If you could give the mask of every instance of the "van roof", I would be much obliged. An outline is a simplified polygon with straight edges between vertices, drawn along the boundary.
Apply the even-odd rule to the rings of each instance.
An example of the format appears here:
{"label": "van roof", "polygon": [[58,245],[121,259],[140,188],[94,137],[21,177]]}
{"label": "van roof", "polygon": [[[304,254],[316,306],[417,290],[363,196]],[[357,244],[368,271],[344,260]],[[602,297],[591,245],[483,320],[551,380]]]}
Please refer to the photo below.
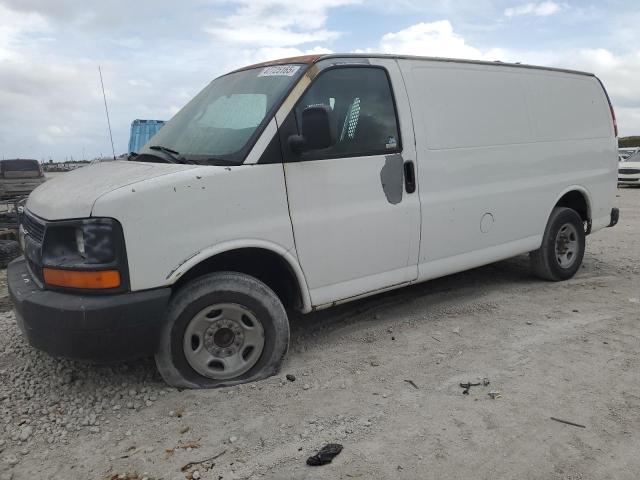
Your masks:
{"label": "van roof", "polygon": [[595,76],[593,73],[575,70],[517,63],[512,63],[497,61],[487,61],[439,57],[414,56],[408,55],[380,54],[360,54],[348,53],[346,54],[334,53],[332,54],[320,54],[291,57],[273,60],[259,63],[240,68],[234,71],[240,71],[254,68],[294,63],[314,64],[322,60],[334,58],[374,58],[403,59],[422,60],[457,63],[464,63],[495,66],[501,66],[544,70],[568,73],[590,76]]}

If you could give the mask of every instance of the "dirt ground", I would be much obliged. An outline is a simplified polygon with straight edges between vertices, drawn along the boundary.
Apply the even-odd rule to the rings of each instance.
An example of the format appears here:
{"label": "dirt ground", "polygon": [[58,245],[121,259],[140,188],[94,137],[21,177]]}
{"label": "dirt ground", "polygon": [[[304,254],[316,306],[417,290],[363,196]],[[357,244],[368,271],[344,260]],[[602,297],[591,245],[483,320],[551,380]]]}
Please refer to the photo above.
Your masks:
{"label": "dirt ground", "polygon": [[[114,367],[95,366],[52,359],[29,348],[20,337],[11,313],[1,316],[0,361],[0,399],[1,471],[6,479],[87,479],[124,478],[183,479],[187,478],[224,479],[266,478],[285,479],[638,479],[640,469],[640,188],[618,190],[619,225],[588,237],[584,266],[573,280],[561,283],[546,283],[531,276],[524,256],[307,316],[293,318],[291,347],[281,375],[255,384],[209,391],[179,391],[164,387],[150,360]],[[316,468],[304,465],[307,457],[327,442],[342,443],[344,450],[331,464]],[[93,417],[60,433],[51,424],[60,424],[51,395],[61,396],[70,416],[92,412]],[[491,384],[472,387],[466,396],[458,383],[486,378]],[[22,441],[19,432],[32,423],[35,430]],[[551,416],[581,424],[583,428],[552,421]],[[295,374],[296,381],[286,381],[285,374]],[[491,399],[489,391],[500,392],[500,398]],[[125,402],[129,391],[136,402]],[[189,467],[187,463],[211,459]]]}

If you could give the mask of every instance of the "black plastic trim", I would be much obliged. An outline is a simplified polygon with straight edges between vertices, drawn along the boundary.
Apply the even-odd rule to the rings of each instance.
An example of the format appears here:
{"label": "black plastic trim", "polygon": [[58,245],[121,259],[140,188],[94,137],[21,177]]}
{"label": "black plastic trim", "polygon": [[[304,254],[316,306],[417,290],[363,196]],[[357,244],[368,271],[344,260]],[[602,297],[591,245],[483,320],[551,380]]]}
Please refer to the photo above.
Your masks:
{"label": "black plastic trim", "polygon": [[612,208],[611,213],[611,220],[609,225],[608,226],[608,227],[612,227],[616,225],[618,223],[619,219],[619,209],[617,208]]}
{"label": "black plastic trim", "polygon": [[16,312],[16,318],[21,329],[32,346],[56,356],[103,361],[115,361],[155,354],[171,291],[169,288],[105,295],[88,295],[72,294],[39,289],[32,280],[23,257],[10,263],[7,270],[8,291]]}

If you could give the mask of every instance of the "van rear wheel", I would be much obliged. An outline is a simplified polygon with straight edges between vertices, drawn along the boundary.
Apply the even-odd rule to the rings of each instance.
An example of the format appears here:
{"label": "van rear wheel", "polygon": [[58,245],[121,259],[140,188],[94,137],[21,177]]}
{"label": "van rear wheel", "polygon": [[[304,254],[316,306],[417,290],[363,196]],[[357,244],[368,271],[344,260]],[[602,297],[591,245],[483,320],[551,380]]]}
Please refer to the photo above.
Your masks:
{"label": "van rear wheel", "polygon": [[158,369],[164,380],[173,387],[192,388],[210,388],[234,385],[262,379],[277,373],[288,348],[289,336],[289,325],[285,309],[279,299],[269,287],[251,276],[232,272],[219,272],[198,278],[188,283],[175,293],[170,302],[157,353],[155,357]]}
{"label": "van rear wheel", "polygon": [[539,277],[547,280],[556,281],[566,280],[574,276],[580,267],[585,252],[585,235],[583,222],[579,214],[571,208],[555,207],[552,212],[546,227],[541,247],[537,250],[529,254],[533,271]]}

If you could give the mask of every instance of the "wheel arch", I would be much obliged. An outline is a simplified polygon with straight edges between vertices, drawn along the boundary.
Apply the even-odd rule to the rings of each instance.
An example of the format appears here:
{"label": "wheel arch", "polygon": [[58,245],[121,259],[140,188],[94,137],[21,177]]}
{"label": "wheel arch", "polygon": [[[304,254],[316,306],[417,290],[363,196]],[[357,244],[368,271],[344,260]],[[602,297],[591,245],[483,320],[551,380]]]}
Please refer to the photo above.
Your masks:
{"label": "wheel arch", "polygon": [[233,271],[253,276],[269,286],[278,296],[286,307],[293,307],[305,313],[312,310],[311,301],[304,274],[296,258],[290,251],[277,244],[261,240],[249,240],[245,241],[233,241],[209,247],[198,252],[185,260],[170,272],[166,278],[169,284],[175,289],[187,282],[202,275],[219,271]]}
{"label": "wheel arch", "polygon": [[568,187],[559,195],[548,213],[547,218],[549,218],[553,209],[557,207],[564,207],[571,208],[577,212],[586,224],[586,234],[590,233],[591,229],[592,215],[592,210],[590,198],[590,195],[587,189],[578,185],[574,185],[569,187]]}

